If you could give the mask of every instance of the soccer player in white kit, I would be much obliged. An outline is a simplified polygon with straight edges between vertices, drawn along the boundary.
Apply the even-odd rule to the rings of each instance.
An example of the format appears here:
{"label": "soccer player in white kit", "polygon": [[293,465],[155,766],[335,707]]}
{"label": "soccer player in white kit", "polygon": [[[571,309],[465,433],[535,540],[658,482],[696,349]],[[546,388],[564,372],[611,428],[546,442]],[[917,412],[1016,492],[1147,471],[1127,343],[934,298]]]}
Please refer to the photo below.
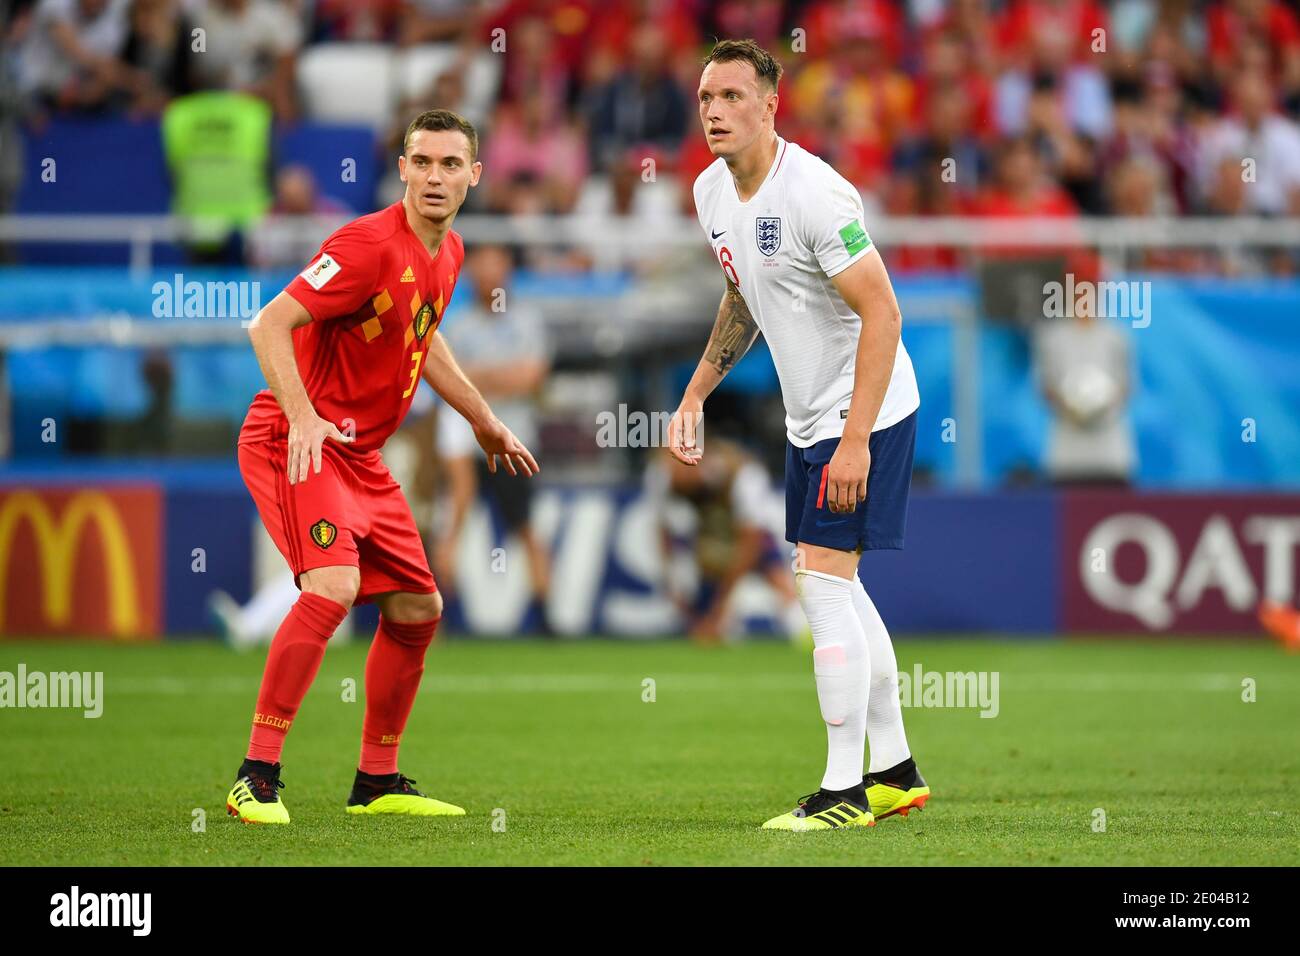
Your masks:
{"label": "soccer player in white kit", "polygon": [[[862,201],[855,188],[825,162],[777,135],[774,126],[781,66],[752,40],[719,41],[705,61],[698,91],[698,112],[714,160],[693,185],[697,214],[727,283],[708,345],[670,424],[669,451],[684,464],[697,464],[704,450],[696,438],[705,400],[762,331],[777,369],[786,412],[786,538],[797,547],[796,587],[813,635],[815,685],[828,739],[827,763],[820,787],[763,828],[802,831],[873,825],[876,819],[922,807],[930,795],[910,753],[903,727],[895,657],[888,631],[856,574],[862,550],[902,548],[919,396],[911,361],[900,339],[901,315],[883,263],[865,229]],[[863,774],[864,750],[870,740],[869,773]]]}

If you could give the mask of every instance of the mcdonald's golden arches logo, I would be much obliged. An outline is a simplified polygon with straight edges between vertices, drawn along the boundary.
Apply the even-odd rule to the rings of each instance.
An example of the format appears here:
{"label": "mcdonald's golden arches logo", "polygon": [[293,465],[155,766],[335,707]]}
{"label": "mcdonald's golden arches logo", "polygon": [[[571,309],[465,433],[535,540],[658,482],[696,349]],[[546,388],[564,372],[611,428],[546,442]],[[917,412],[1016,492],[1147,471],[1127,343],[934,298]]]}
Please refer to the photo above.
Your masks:
{"label": "mcdonald's golden arches logo", "polygon": [[156,488],[66,489],[0,489],[0,634],[42,634],[65,633],[122,637],[157,635],[160,595],[160,507]]}

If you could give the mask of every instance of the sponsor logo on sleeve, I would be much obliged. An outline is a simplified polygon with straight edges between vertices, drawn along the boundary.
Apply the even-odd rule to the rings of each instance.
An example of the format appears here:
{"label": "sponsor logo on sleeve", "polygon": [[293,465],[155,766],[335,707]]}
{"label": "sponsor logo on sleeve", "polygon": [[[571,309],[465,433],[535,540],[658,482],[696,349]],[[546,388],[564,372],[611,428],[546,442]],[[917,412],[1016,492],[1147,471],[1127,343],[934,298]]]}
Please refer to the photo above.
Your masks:
{"label": "sponsor logo on sleeve", "polygon": [[314,289],[318,291],[322,288],[335,276],[341,271],[341,267],[335,259],[329,254],[323,254],[317,261],[299,275]]}
{"label": "sponsor logo on sleeve", "polygon": [[871,242],[861,222],[855,221],[839,229],[839,237],[850,256],[856,255],[869,246]]}

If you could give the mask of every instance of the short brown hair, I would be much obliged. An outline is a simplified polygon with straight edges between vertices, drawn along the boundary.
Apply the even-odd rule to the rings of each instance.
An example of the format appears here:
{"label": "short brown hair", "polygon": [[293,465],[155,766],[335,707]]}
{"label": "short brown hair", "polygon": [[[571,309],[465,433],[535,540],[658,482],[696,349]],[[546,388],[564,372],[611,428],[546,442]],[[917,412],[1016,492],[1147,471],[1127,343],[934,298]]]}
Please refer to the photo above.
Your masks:
{"label": "short brown hair", "polygon": [[784,69],[775,58],[752,39],[739,40],[722,40],[717,43],[703,62],[702,67],[714,62],[744,61],[751,64],[761,81],[766,81],[774,93]]}
{"label": "short brown hair", "polygon": [[472,162],[477,161],[478,143],[478,134],[472,123],[454,111],[443,109],[433,109],[422,112],[414,118],[408,127],[403,142],[403,152],[409,147],[411,138],[417,131],[437,131],[456,130],[465,135],[469,145]]}

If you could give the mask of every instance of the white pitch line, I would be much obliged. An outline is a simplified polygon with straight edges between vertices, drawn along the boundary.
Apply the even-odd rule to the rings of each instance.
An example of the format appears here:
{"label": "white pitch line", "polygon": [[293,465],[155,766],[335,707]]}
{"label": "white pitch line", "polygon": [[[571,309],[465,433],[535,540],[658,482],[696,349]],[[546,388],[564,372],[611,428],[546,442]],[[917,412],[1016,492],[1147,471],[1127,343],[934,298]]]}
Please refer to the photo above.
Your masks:
{"label": "white pitch line", "polygon": [[[798,692],[813,689],[812,675],[660,673],[651,672],[634,674],[592,674],[424,675],[421,694],[458,694],[641,693],[643,679],[654,678],[657,693],[676,691],[694,692],[721,691],[739,688]],[[1244,675],[1232,673],[1145,674],[1137,673],[1077,673],[1073,674],[1000,672],[1001,693],[1022,694],[1074,692],[1091,693],[1173,691],[1215,693],[1240,690],[1243,676],[1254,676],[1262,685],[1300,685],[1300,674]],[[233,676],[196,679],[164,677],[113,677],[111,671],[105,675],[106,693],[129,695],[183,696],[190,694],[255,694],[261,678]],[[318,679],[312,692],[338,692],[332,684]],[[364,675],[352,675],[361,690]],[[927,670],[923,673],[948,673]]]}

